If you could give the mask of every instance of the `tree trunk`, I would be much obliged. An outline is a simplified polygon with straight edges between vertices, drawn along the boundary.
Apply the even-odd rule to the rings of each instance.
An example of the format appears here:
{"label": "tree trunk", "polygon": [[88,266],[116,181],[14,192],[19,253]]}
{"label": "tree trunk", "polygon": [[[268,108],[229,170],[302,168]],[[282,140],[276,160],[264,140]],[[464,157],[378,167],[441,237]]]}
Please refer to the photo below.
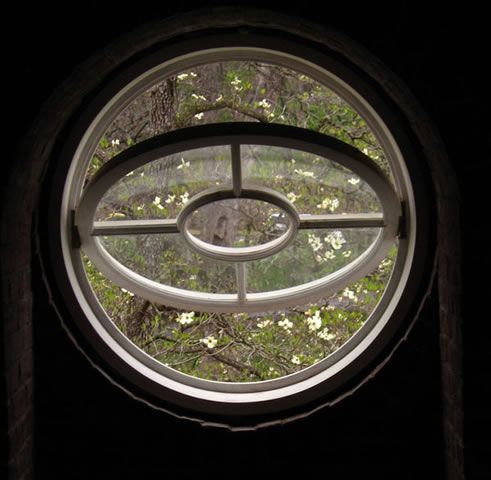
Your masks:
{"label": "tree trunk", "polygon": [[[176,77],[171,77],[156,85],[151,91],[151,99],[150,122],[151,130],[154,136],[174,130],[176,126],[177,99],[176,90]],[[157,162],[156,167],[158,171],[156,176],[158,185],[161,191],[166,191],[169,181],[169,174],[173,164],[174,156],[169,156],[166,162],[161,161]]]}
{"label": "tree trunk", "polygon": [[151,92],[151,116],[150,118],[153,134],[156,135],[167,132],[175,128],[176,114],[176,81],[174,77],[171,77],[156,85]]}

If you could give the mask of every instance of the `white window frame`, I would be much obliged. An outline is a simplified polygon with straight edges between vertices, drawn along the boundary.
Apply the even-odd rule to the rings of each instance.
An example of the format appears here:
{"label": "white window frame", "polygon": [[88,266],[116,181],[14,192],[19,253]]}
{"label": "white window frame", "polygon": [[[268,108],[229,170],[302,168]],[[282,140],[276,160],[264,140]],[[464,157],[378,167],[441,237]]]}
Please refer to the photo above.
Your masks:
{"label": "white window frame", "polygon": [[[60,157],[51,204],[48,228],[56,234],[50,247],[57,283],[73,316],[73,323],[110,371],[114,370],[126,383],[124,388],[134,388],[155,405],[160,401],[206,415],[266,415],[316,401],[352,381],[374,361],[393,340],[406,320],[416,298],[427,256],[421,244],[427,240],[424,190],[420,188],[421,170],[405,126],[383,95],[367,81],[363,73],[340,61],[328,50],[279,36],[254,33],[243,35],[202,32],[191,39],[184,39],[172,45],[162,46],[131,60],[100,87],[96,96],[89,100],[66,141]],[[229,60],[249,60],[275,63],[303,73],[331,89],[351,105],[364,119],[382,148],[391,170],[393,187],[399,201],[396,215],[400,214],[398,252],[392,274],[381,299],[365,323],[353,337],[334,353],[310,367],[282,378],[254,383],[235,383],[215,382],[188,376],[165,366],[138,348],[119,331],[96,299],[86,275],[77,242],[82,239],[87,246],[92,240],[85,238],[77,239],[77,231],[84,232],[90,228],[88,224],[80,228],[85,219],[79,215],[76,228],[74,214],[79,207],[86,171],[99,140],[117,115],[136,98],[157,81],[199,64]]]}

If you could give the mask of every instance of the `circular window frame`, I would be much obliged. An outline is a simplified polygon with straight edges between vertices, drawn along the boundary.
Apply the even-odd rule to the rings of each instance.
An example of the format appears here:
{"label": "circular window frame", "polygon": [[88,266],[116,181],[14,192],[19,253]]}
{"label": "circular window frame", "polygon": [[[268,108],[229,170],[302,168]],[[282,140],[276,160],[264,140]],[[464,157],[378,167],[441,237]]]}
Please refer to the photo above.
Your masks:
{"label": "circular window frame", "polygon": [[[422,178],[422,163],[412,146],[407,128],[398,116],[391,103],[369,79],[353,65],[348,65],[335,54],[318,45],[310,45],[300,37],[286,38],[264,31],[244,33],[222,33],[203,31],[191,38],[155,48],[147,55],[141,54],[113,73],[110,79],[95,88],[93,96],[77,114],[77,122],[71,127],[57,162],[50,202],[50,212],[61,210],[62,216],[50,215],[47,220],[49,232],[63,232],[54,238],[48,248],[57,284],[62,291],[63,303],[67,305],[73,320],[73,326],[87,342],[88,346],[102,360],[101,369],[115,373],[123,385],[158,406],[160,401],[171,406],[171,410],[182,409],[220,417],[275,415],[289,409],[310,405],[340,391],[373,366],[373,362],[396,341],[395,333],[407,326],[409,314],[413,311],[431,252],[415,247],[428,242],[429,231],[428,200],[426,188],[418,188]],[[88,133],[96,138],[89,130],[92,122],[100,117],[107,106],[113,107],[114,93],[129,85],[138,73],[153,71],[148,66],[162,64],[163,58],[174,59],[191,54],[202,46],[202,38],[206,38],[207,51],[217,60],[217,49],[233,49],[246,54],[249,61],[251,49],[270,55],[273,50],[291,59],[295,55],[319,73],[320,64],[328,76],[342,78],[347,88],[340,95],[353,106],[353,97],[363,98],[362,104],[354,104],[355,108],[365,120],[375,115],[379,121],[369,125],[389,157],[394,155],[405,160],[395,176],[397,190],[402,197],[406,224],[400,227],[409,234],[403,241],[408,245],[399,250],[406,251],[405,265],[396,265],[405,279],[386,291],[377,308],[384,308],[384,314],[363,338],[357,334],[348,342],[350,351],[340,359],[339,350],[328,357],[329,365],[323,362],[281,379],[248,384],[249,391],[243,392],[240,384],[225,384],[197,379],[168,368],[163,377],[161,368],[152,370],[139,360],[146,355],[138,349],[121,346],[128,340],[117,330],[108,332],[97,318],[102,312],[96,312],[97,321],[93,322],[94,310],[90,305],[80,302],[79,293],[73,289],[73,272],[67,271],[66,254],[74,240],[70,214],[73,210],[63,192],[66,179],[77,175],[69,169],[74,157],[81,154],[78,147],[94,148],[86,142]],[[408,192],[406,186],[418,186],[417,192]],[[403,291],[405,300],[396,302],[390,300],[402,297]],[[198,385],[206,381],[207,388],[202,390]],[[282,385],[282,379],[287,379],[287,385]],[[65,261],[59,260],[62,251]],[[188,376],[187,384],[181,381]]]}
{"label": "circular window frame", "polygon": [[[212,124],[182,129],[155,137],[119,154],[104,165],[85,188],[73,216],[73,221],[81,247],[101,272],[116,284],[150,301],[186,310],[232,313],[255,313],[307,304],[336,293],[375,269],[383,259],[398,235],[401,212],[399,199],[381,170],[366,156],[354,148],[328,136],[299,128],[281,125],[233,122],[226,124]],[[262,186],[242,184],[240,169],[240,146],[249,144],[291,148],[326,158],[348,169],[368,183],[374,189],[384,212],[355,221],[361,227],[373,226],[381,229],[374,242],[356,259],[327,276],[296,286],[259,293],[247,293],[244,279],[242,283],[243,291],[236,294],[214,294],[190,291],[158,283],[133,272],[113,258],[97,238],[102,235],[151,232],[178,233],[191,244],[198,241],[189,239],[189,233],[183,224],[191,211],[217,199],[250,198],[269,201],[286,211],[292,218],[291,226],[284,235],[260,248],[234,249],[207,245],[206,250],[198,244],[193,246],[198,252],[219,259],[240,262],[263,257],[257,253],[270,256],[288,245],[299,229],[354,227],[351,215],[301,215],[285,196],[274,190]],[[94,221],[96,209],[102,197],[115,182],[140,167],[155,160],[192,148],[227,145],[238,154],[232,157],[233,184],[208,189],[193,196],[175,219],[152,220],[139,227],[139,221],[132,227],[132,222],[103,222],[101,228]],[[76,253],[71,258],[78,273],[83,295],[90,299],[91,289],[83,274],[83,263]]]}

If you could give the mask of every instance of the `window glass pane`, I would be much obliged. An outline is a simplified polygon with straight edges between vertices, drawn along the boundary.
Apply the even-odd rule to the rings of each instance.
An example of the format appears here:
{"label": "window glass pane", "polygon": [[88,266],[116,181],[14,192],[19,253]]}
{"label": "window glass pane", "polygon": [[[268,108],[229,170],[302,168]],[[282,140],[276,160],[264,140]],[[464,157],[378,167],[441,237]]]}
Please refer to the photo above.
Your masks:
{"label": "window glass pane", "polygon": [[294,241],[283,250],[269,257],[254,261],[247,264],[247,288],[250,293],[257,293],[296,286],[327,276],[352,262],[368,248],[376,238],[379,232],[379,228],[352,228],[350,229],[335,229],[303,230],[299,231]]}
{"label": "window glass pane", "polygon": [[231,182],[230,146],[219,146],[217,147],[206,147],[187,151],[150,162],[131,172],[114,184],[105,194],[101,200],[96,211],[96,221],[171,218],[175,218],[180,211],[192,196],[208,188]]}
{"label": "window glass pane", "polygon": [[234,264],[206,258],[190,249],[179,234],[126,235],[101,237],[102,246],[118,261],[135,272],[151,280],[170,286],[190,290],[211,293],[237,293],[235,268]]}
{"label": "window glass pane", "polygon": [[267,146],[246,145],[242,147],[242,164],[244,184],[267,186],[283,193],[295,206],[300,214],[361,213],[381,212],[382,208],[377,196],[371,187],[362,179],[348,169],[333,161],[308,153],[285,148]]}
{"label": "window glass pane", "polygon": [[259,245],[269,242],[283,235],[290,225],[290,219],[283,210],[270,203],[262,201],[242,198],[243,199],[228,199],[211,203],[197,209],[187,218],[186,227],[191,234],[203,241],[215,245],[230,247],[243,247]]}

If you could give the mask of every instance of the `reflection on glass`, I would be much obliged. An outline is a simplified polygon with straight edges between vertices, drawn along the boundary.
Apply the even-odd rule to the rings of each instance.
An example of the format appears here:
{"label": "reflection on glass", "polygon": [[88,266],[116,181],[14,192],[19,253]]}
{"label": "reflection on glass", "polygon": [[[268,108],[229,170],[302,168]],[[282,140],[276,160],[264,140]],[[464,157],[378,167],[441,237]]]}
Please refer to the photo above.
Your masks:
{"label": "reflection on glass", "polygon": [[191,250],[178,234],[169,234],[163,235],[153,234],[151,235],[128,235],[100,237],[102,244],[109,254],[122,264],[137,273],[147,278],[165,285],[195,291],[211,293],[237,293],[235,266],[230,263],[208,259]]}
{"label": "reflection on glass", "polygon": [[242,164],[244,184],[266,186],[284,193],[295,206],[300,214],[361,213],[373,213],[382,211],[381,205],[374,191],[365,181],[349,170],[337,163],[321,157],[308,153],[286,148],[265,146],[246,145],[242,147]]}
{"label": "reflection on glass", "polygon": [[344,229],[334,229],[300,230],[295,239],[288,247],[273,256],[247,263],[247,288],[249,292],[254,293],[271,291],[303,284],[326,276],[349,264],[362,254],[375,240],[379,232],[378,228],[349,228]]}
{"label": "reflection on glass", "polygon": [[187,218],[186,227],[191,234],[201,240],[210,244],[228,247],[247,247],[267,243],[284,234],[290,225],[290,220],[286,213],[276,206],[264,201],[242,198],[244,199],[230,199],[217,201],[198,208]]}
{"label": "reflection on glass", "polygon": [[131,172],[117,182],[107,191],[97,207],[95,221],[170,218],[175,218],[180,211],[192,196],[208,188],[231,182],[230,146],[218,146],[201,148],[187,151],[150,162]]}

